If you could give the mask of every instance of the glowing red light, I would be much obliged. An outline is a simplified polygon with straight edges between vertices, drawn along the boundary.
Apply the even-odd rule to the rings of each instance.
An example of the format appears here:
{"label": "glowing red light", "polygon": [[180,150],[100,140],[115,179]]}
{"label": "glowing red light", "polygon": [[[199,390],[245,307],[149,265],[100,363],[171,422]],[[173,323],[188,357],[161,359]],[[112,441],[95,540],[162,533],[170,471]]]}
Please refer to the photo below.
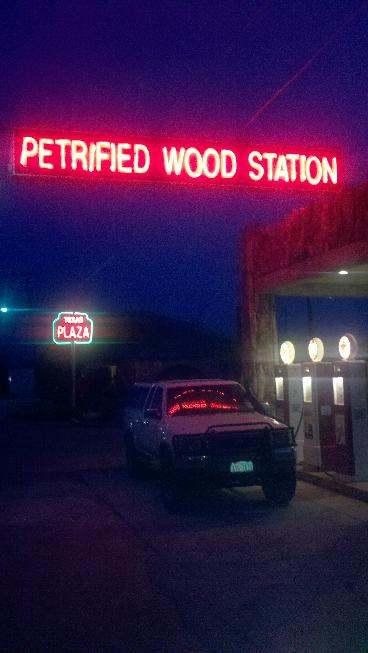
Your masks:
{"label": "glowing red light", "polygon": [[138,139],[104,135],[98,137],[83,133],[67,133],[52,131],[41,133],[30,130],[26,131],[16,130],[14,144],[14,169],[17,174],[58,177],[63,176],[91,179],[102,178],[114,179],[123,182],[130,180],[141,180],[176,184],[180,182],[230,185],[265,186],[285,188],[322,188],[335,187],[340,181],[340,165],[336,155],[318,150],[278,147],[254,147],[236,144],[215,145],[211,143],[179,142],[169,144],[162,139]]}
{"label": "glowing red light", "polygon": [[173,405],[173,406],[169,408],[168,413],[169,416],[171,416],[180,411],[181,407],[182,406],[178,403],[174,404]]}
{"label": "glowing red light", "polygon": [[225,410],[238,410],[238,407],[235,405],[231,405],[218,402],[211,402],[209,407],[212,409]]}
{"label": "glowing red light", "polygon": [[238,410],[238,407],[236,405],[226,404],[225,403],[212,401],[208,402],[208,401],[204,399],[198,401],[184,402],[176,403],[171,406],[168,411],[168,415],[171,416],[181,411],[192,410],[199,410],[199,411],[208,409],[217,410]]}

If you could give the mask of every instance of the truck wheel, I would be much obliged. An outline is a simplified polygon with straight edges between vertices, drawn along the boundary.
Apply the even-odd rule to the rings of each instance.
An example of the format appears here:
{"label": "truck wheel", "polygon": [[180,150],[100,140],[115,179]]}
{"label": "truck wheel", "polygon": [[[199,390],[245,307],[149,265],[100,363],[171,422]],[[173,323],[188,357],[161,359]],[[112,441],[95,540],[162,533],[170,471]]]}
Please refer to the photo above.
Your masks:
{"label": "truck wheel", "polygon": [[287,506],[295,495],[296,487],[296,477],[294,473],[282,476],[273,476],[263,482],[262,488],[266,499],[271,506]]}
{"label": "truck wheel", "polygon": [[128,438],[126,446],[126,457],[127,469],[129,476],[133,479],[140,479],[144,478],[145,474],[145,469],[143,465],[140,460],[134,444],[131,438]]}

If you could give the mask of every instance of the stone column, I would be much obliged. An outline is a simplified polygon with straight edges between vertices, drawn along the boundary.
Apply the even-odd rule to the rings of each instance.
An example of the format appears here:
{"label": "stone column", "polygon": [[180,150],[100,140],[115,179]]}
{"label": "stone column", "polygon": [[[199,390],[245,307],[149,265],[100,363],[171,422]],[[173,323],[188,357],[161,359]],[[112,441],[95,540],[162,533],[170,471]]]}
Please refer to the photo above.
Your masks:
{"label": "stone column", "polygon": [[256,295],[252,306],[246,305],[243,310],[245,328],[243,332],[243,366],[244,380],[251,388],[261,401],[267,401],[274,405],[275,399],[274,367],[277,361],[275,354],[277,350],[277,333],[275,316],[274,297],[270,295]]}
{"label": "stone column", "polygon": [[253,239],[249,238],[244,244],[243,251],[243,286],[242,319],[242,350],[243,380],[252,390],[261,401],[267,401],[274,405],[275,399],[274,367],[276,362],[277,346],[277,331],[275,313],[275,304],[273,295],[257,293],[256,282],[256,263],[253,258],[255,249]]}

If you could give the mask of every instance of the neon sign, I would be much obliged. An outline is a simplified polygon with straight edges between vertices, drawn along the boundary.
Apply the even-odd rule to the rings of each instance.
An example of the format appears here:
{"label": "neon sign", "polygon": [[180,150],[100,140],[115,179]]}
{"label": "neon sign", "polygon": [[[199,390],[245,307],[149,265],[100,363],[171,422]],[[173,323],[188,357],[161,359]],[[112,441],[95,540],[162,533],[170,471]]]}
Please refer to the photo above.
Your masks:
{"label": "neon sign", "polygon": [[93,334],[93,322],[86,313],[74,312],[60,312],[53,322],[52,328],[53,342],[58,345],[77,344],[89,344],[92,342]]}
{"label": "neon sign", "polygon": [[130,180],[151,182],[180,183],[240,186],[265,186],[277,188],[335,188],[340,182],[340,161],[336,155],[325,151],[294,148],[262,146],[258,143],[254,146],[206,143],[167,141],[156,139],[142,139],[111,137],[105,134],[100,139],[84,133],[42,132],[16,130],[14,137],[14,170],[15,174],[90,179],[104,178],[125,183]]}

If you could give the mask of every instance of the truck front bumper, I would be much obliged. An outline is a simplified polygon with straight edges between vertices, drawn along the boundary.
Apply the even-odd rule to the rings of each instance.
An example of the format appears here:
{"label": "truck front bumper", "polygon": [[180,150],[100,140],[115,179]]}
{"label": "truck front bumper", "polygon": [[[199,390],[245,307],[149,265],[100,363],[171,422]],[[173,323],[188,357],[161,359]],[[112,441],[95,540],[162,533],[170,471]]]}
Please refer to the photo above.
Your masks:
{"label": "truck front bumper", "polygon": [[[220,487],[230,487],[241,486],[262,485],[264,480],[272,476],[281,476],[295,473],[295,452],[292,448],[273,450],[271,455],[263,458],[257,457],[250,459],[246,452],[241,456],[235,458],[227,456],[214,457],[210,454],[182,454],[175,457],[174,465],[177,478],[186,484],[205,484]],[[234,464],[241,461],[252,464],[252,468],[241,472],[231,471]]]}

